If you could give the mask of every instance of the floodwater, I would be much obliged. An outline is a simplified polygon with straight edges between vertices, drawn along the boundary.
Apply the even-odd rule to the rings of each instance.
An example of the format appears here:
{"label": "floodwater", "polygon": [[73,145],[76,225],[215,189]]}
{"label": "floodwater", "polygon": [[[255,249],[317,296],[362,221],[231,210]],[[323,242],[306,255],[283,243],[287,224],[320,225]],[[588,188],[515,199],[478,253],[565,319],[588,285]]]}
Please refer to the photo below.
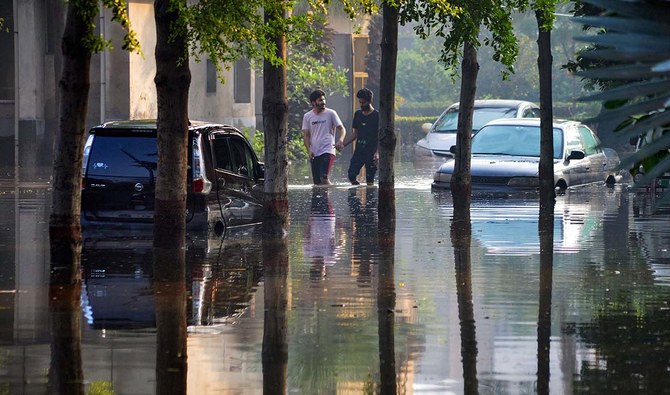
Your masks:
{"label": "floodwater", "polygon": [[[595,185],[571,190],[557,198],[552,232],[538,232],[538,203],[532,198],[475,198],[471,208],[471,235],[469,247],[454,225],[450,193],[430,191],[431,174],[436,165],[396,164],[396,231],[378,235],[377,187],[350,187],[342,182],[331,188],[311,188],[307,169],[293,169],[290,190],[290,226],[286,242],[265,243],[250,230],[241,230],[225,241],[187,244],[184,284],[186,365],[165,370],[161,356],[171,347],[169,335],[157,342],[157,334],[171,332],[170,308],[180,317],[178,296],[171,305],[153,272],[151,241],[134,237],[85,239],[82,254],[82,287],[76,294],[69,321],[52,311],[66,308],[49,300],[48,190],[43,183],[4,185],[0,191],[0,394],[42,394],[48,392],[51,371],[75,372],[87,393],[106,394],[184,393],[183,389],[157,385],[168,370],[175,382],[183,381],[187,394],[472,394],[669,393],[670,382],[670,210],[661,210],[652,217],[650,197],[618,185],[613,189]],[[345,180],[345,163],[333,170],[333,179]]]}

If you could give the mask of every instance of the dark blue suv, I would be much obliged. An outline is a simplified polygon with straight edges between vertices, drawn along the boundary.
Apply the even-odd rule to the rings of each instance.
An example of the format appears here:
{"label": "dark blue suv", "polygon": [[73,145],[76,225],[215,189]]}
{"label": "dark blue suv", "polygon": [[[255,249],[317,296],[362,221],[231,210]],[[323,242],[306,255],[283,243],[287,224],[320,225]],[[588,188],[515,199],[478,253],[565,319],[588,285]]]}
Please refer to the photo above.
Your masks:
{"label": "dark blue suv", "polygon": [[[84,230],[136,229],[151,228],[153,221],[155,181],[157,164],[156,120],[133,120],[109,122],[91,129],[84,151],[81,221]],[[189,126],[186,230],[190,237],[222,237],[229,228],[258,223],[262,220],[264,166],[258,159],[245,136],[236,128],[227,125],[193,122]]]}

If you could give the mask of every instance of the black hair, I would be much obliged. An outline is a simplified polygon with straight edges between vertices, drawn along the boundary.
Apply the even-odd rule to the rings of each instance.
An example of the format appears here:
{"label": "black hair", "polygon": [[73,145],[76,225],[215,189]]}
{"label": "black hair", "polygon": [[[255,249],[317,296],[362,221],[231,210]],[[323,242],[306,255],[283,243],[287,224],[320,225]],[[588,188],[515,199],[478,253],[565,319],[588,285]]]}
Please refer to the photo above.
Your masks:
{"label": "black hair", "polygon": [[370,89],[366,88],[362,88],[357,92],[356,97],[361,99],[365,99],[368,102],[372,102],[373,98],[373,93]]}
{"label": "black hair", "polygon": [[310,101],[310,103],[315,101],[321,97],[325,97],[325,92],[319,88],[311,93],[309,97]]}

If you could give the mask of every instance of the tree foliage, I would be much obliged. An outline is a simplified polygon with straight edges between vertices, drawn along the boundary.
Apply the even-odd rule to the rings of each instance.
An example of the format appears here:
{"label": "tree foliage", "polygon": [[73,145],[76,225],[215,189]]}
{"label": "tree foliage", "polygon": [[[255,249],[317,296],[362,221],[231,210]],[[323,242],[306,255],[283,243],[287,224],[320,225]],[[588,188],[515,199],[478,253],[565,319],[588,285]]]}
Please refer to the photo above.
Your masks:
{"label": "tree foliage", "polygon": [[[670,113],[666,110],[670,104],[670,39],[670,22],[667,17],[670,7],[670,3],[650,0],[622,1],[585,0],[585,2],[605,10],[600,15],[579,17],[575,20],[583,25],[601,28],[602,34],[575,37],[576,40],[592,43],[592,47],[581,53],[582,58],[596,61],[594,68],[586,68],[578,74],[597,82],[604,90],[582,99],[603,101],[603,111],[593,120],[606,122],[613,127],[617,139],[628,140],[651,131],[670,127]],[[670,143],[670,132],[660,137],[621,162],[622,167],[636,167],[638,163],[662,153],[664,157],[651,168],[636,183],[637,187],[648,184],[657,177],[670,170],[670,158],[667,154]],[[670,201],[670,191],[656,202],[657,207]]]}

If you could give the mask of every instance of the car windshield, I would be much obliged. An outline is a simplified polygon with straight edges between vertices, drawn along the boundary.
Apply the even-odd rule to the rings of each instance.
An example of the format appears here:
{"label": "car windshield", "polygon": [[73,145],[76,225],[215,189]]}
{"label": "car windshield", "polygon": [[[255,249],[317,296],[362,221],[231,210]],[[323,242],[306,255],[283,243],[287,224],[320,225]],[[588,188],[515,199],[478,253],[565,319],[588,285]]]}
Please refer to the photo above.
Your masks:
{"label": "car windshield", "polygon": [[89,162],[87,168],[88,176],[98,176],[153,177],[157,166],[157,147],[155,137],[113,136],[97,135],[92,146],[89,156]]}
{"label": "car windshield", "polygon": [[[540,128],[536,126],[508,125],[489,125],[482,128],[472,139],[472,154],[486,154],[540,157]],[[562,157],[563,136],[560,128],[553,128],[554,158],[557,159]]]}
{"label": "car windshield", "polygon": [[[473,133],[477,131],[488,122],[495,119],[504,118],[515,118],[517,112],[516,108],[500,107],[476,107],[473,112]],[[433,133],[456,133],[458,121],[458,109],[451,109],[445,113],[437,120],[433,129]]]}

